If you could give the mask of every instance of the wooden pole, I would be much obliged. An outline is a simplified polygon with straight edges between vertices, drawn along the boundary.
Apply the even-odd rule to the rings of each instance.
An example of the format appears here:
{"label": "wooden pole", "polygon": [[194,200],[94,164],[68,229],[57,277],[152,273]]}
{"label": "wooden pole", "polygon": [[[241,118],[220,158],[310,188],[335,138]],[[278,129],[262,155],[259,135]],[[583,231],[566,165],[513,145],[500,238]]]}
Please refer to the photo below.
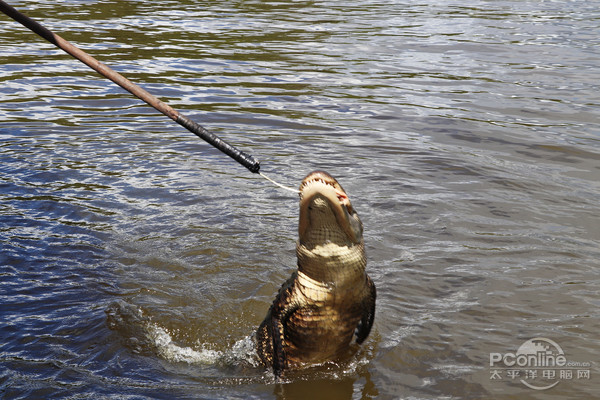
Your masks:
{"label": "wooden pole", "polygon": [[186,117],[139,86],[130,81],[120,74],[61,37],[55,34],[37,22],[18,11],[4,1],[0,0],[0,11],[13,19],[88,66],[159,111],[182,126],[235,160],[253,173],[258,173],[260,168],[260,162],[253,157],[239,150],[190,119]]}

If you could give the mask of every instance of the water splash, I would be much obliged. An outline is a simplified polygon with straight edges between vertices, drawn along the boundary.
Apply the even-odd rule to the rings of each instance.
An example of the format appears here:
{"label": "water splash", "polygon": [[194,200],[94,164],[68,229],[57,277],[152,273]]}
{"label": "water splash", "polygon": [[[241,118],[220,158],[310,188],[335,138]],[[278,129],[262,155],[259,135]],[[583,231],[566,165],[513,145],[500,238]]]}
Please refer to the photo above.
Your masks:
{"label": "water splash", "polygon": [[185,362],[191,364],[216,364],[222,357],[224,352],[208,349],[195,350],[190,347],[181,346],[173,342],[172,336],[164,328],[152,323],[148,323],[146,327],[147,329],[147,335],[150,339],[159,356],[171,362]]}
{"label": "water splash", "polygon": [[214,365],[223,365],[230,366],[243,364],[257,367],[259,363],[252,336],[247,336],[239,340],[231,347],[222,351],[207,348],[202,343],[196,348],[176,343],[167,329],[154,322],[138,307],[119,300],[111,304],[106,310],[107,318],[107,323],[110,329],[118,332],[123,339],[125,345],[137,354],[155,354],[159,357],[170,362],[181,362],[191,364]]}

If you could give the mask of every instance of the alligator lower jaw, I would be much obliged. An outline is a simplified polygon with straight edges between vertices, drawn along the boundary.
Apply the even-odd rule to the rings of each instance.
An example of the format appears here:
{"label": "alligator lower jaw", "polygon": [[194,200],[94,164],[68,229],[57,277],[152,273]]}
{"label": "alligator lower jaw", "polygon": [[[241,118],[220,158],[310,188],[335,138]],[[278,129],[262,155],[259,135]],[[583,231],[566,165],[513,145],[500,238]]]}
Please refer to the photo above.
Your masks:
{"label": "alligator lower jaw", "polygon": [[318,180],[314,180],[302,185],[301,190],[299,229],[299,236],[302,241],[310,227],[310,220],[309,215],[311,203],[318,197],[323,198],[328,203],[330,208],[334,214],[338,225],[348,238],[349,242],[357,242],[359,238],[357,238],[350,224],[348,208],[351,207],[349,199],[345,194],[331,185]]}

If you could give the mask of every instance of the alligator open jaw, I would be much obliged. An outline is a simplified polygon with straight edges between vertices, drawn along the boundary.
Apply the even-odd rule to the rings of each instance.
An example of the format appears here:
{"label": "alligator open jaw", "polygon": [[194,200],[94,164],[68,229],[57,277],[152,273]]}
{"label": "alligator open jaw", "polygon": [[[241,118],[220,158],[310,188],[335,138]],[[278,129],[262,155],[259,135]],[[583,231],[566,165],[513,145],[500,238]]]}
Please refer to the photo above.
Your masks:
{"label": "alligator open jaw", "polygon": [[300,185],[300,206],[299,233],[301,241],[310,225],[309,208],[311,203],[315,197],[320,196],[324,198],[329,204],[331,209],[335,215],[338,224],[346,234],[351,242],[356,243],[361,239],[357,233],[353,228],[350,219],[353,218],[353,209],[350,201],[347,195],[335,178],[323,171],[314,171],[304,178]]}

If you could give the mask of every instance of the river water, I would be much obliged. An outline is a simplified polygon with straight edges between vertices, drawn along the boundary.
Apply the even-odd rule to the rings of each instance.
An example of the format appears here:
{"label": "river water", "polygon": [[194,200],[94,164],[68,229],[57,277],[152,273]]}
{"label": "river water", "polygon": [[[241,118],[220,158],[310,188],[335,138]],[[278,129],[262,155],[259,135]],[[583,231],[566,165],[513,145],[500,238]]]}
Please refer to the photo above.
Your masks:
{"label": "river water", "polygon": [[[496,398],[592,399],[600,393],[600,221],[600,9],[595,1],[452,1],[408,2],[368,0],[330,1],[11,1],[9,2],[198,122],[260,160],[264,173],[293,187],[311,170],[325,169],[343,184],[364,224],[369,273],[379,289],[373,333],[351,360],[293,373],[280,382],[257,364],[250,339],[279,287],[294,269],[298,198],[251,173],[176,124],[2,14],[0,20],[0,398],[400,399]],[[491,357],[517,358],[531,338],[550,355],[564,355],[568,365],[491,363]]]}

